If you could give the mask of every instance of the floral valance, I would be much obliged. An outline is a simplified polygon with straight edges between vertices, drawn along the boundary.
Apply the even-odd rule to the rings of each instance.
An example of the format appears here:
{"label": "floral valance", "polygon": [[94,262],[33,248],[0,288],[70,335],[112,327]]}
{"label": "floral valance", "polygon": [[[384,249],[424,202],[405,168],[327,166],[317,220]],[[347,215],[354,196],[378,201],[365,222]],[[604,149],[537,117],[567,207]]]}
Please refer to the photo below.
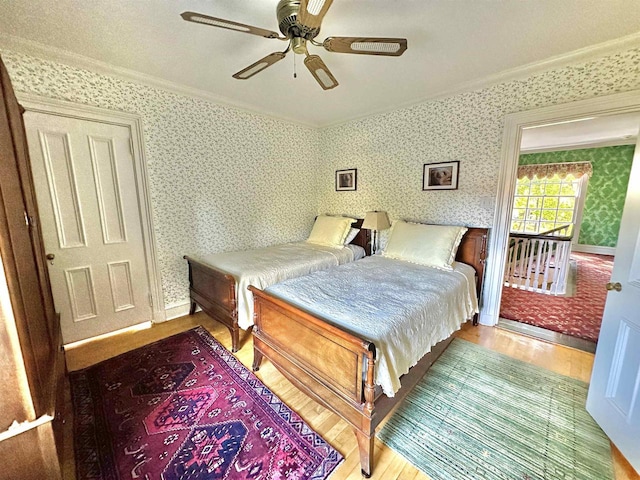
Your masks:
{"label": "floral valance", "polygon": [[562,179],[571,174],[578,179],[584,175],[592,176],[592,166],[590,162],[571,162],[569,163],[535,164],[527,165],[519,165],[516,177],[520,180],[527,178],[532,180],[535,176],[539,179],[550,178],[557,174]]}

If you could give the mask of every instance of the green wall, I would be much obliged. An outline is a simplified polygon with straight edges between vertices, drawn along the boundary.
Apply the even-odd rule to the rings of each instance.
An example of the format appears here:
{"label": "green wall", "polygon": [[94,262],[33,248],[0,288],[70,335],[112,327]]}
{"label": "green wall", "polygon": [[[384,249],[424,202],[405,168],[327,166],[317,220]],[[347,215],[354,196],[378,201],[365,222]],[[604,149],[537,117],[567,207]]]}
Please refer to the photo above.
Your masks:
{"label": "green wall", "polygon": [[629,145],[620,146],[541,153],[521,154],[519,161],[520,165],[551,163],[562,163],[588,161],[592,162],[593,174],[589,180],[578,244],[611,247],[615,247],[617,243],[619,227],[626,194],[635,145]]}

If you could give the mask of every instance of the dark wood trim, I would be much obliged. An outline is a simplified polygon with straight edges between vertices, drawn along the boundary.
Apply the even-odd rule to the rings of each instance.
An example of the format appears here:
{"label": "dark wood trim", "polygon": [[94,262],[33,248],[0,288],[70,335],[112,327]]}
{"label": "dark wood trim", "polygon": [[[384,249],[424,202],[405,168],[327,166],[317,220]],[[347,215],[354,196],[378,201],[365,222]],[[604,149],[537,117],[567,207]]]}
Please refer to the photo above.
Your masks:
{"label": "dark wood trim", "polygon": [[56,354],[55,343],[59,329],[58,318],[54,309],[40,226],[22,115],[23,110],[17,102],[6,69],[0,60],[0,153],[2,157],[0,181],[0,221],[2,233],[0,237],[0,247],[16,325],[20,341],[25,347],[22,353],[27,369],[30,373],[27,377],[34,396],[35,409],[38,416],[50,411],[50,388],[51,368]]}
{"label": "dark wood trim", "polygon": [[209,316],[229,329],[232,340],[232,352],[237,352],[239,341],[239,328],[237,320],[236,280],[233,276],[210,265],[201,262],[188,256],[184,256],[188,263],[189,269],[190,301],[189,315],[193,315],[198,305]]}
{"label": "dark wood trim", "polygon": [[371,230],[366,229],[362,229],[362,226],[364,219],[357,219],[357,221],[352,224],[352,228],[356,228],[360,230],[357,235],[350,244],[356,245],[362,247],[365,251],[366,256],[371,256],[371,247],[372,243]]}
{"label": "dark wood trim", "polygon": [[[456,261],[462,262],[471,265],[476,271],[476,276],[477,280],[476,289],[479,304],[482,299],[483,286],[488,242],[488,229],[484,228],[476,228],[470,227],[467,231],[458,249],[456,257]],[[478,321],[478,313],[473,317],[473,325],[477,325]]]}
{"label": "dark wood trim", "polygon": [[477,276],[477,292],[479,300],[482,291],[487,252],[488,228],[478,228],[470,227],[465,234],[458,248],[456,256],[456,261],[468,264],[475,269]]}
{"label": "dark wood trim", "polygon": [[523,240],[526,239],[530,240],[535,239],[547,240],[560,241],[571,241],[573,238],[573,234],[569,235],[538,234],[513,233],[510,233],[509,237],[515,239],[519,239]]}
{"label": "dark wood trim", "polygon": [[[6,430],[12,422],[29,422],[44,415],[50,415],[58,420],[44,423],[0,442],[0,458],[11,458],[11,462],[5,462],[2,478],[25,478],[60,479],[61,436],[56,428],[63,420],[61,407],[64,403],[66,369],[61,343],[60,322],[54,308],[45,256],[23,120],[24,109],[17,103],[7,72],[0,58],[0,254],[11,305],[0,308],[0,349],[3,353],[0,359],[4,382],[0,397],[0,430]],[[18,343],[12,338],[11,331],[17,331]],[[28,389],[24,389],[23,380],[26,376]]]}

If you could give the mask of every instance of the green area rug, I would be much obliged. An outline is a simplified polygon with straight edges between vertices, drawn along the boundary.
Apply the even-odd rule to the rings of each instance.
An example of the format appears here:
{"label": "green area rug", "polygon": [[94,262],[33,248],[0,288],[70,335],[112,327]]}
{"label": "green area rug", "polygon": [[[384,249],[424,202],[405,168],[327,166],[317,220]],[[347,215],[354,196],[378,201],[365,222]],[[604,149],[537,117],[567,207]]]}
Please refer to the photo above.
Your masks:
{"label": "green area rug", "polygon": [[609,440],[585,410],[588,384],[511,358],[456,338],[377,435],[381,440],[435,480],[474,479],[520,479],[613,480],[613,473]]}

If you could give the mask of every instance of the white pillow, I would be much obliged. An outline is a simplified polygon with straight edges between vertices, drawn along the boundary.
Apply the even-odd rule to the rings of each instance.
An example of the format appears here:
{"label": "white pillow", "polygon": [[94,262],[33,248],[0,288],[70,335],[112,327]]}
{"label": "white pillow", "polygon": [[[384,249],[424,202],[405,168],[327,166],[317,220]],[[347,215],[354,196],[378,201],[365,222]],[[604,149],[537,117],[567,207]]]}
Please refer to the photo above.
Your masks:
{"label": "white pillow", "polygon": [[311,243],[328,246],[339,247],[343,247],[351,226],[356,220],[352,218],[346,217],[319,215],[316,219],[312,230],[307,241]]}
{"label": "white pillow", "polygon": [[451,265],[455,259],[458,247],[463,236],[467,230],[467,227],[436,225],[428,225],[396,221],[393,225],[383,256],[446,270],[452,270]]}
{"label": "white pillow", "polygon": [[360,231],[360,229],[352,228],[350,228],[349,232],[344,242],[345,245],[349,244],[353,241]]}

